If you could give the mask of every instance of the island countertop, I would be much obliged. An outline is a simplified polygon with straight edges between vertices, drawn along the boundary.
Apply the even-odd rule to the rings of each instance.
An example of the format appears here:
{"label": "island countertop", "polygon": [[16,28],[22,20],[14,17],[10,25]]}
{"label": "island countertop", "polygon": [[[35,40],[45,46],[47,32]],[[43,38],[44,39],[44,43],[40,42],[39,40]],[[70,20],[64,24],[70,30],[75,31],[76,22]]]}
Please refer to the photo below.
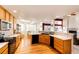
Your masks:
{"label": "island countertop", "polygon": [[73,36],[70,34],[66,34],[62,33],[64,34],[58,34],[50,35],[50,36],[58,38],[62,40],[68,40],[73,39]]}
{"label": "island countertop", "polygon": [[8,42],[1,42],[0,44],[0,48],[4,47],[7,43],[8,45]]}

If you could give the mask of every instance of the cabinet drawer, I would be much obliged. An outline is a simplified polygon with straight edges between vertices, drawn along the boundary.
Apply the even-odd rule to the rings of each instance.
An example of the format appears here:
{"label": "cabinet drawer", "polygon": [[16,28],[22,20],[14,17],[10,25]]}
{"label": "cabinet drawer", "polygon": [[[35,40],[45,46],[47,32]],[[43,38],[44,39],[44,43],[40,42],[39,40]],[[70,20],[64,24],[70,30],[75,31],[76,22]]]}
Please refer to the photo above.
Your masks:
{"label": "cabinet drawer", "polygon": [[54,45],[60,47],[62,50],[64,47],[64,45],[61,45],[55,42]]}
{"label": "cabinet drawer", "polygon": [[62,42],[54,41],[54,43],[59,45],[62,46],[63,46],[64,42],[60,43]]}
{"label": "cabinet drawer", "polygon": [[63,43],[64,41],[60,39],[54,38],[54,42],[59,43],[57,44],[63,45]]}
{"label": "cabinet drawer", "polygon": [[55,45],[54,48],[61,53],[65,52],[64,51],[62,47],[60,46]]}
{"label": "cabinet drawer", "polygon": [[0,54],[5,50],[8,48],[8,44],[6,45],[0,49]]}
{"label": "cabinet drawer", "polygon": [[[45,35],[41,36],[43,35],[39,36],[39,43],[41,43],[45,44],[50,45],[50,37],[46,35],[45,37]],[[47,37],[46,38],[46,36],[47,36]]]}

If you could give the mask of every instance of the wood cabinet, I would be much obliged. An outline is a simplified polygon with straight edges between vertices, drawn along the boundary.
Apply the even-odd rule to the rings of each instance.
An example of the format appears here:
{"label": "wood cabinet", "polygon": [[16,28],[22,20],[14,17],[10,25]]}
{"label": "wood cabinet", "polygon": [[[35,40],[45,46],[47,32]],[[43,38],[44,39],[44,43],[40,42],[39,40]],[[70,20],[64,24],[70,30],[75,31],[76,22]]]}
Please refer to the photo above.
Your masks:
{"label": "wood cabinet", "polygon": [[13,31],[15,34],[16,28],[16,20],[13,16]]}
{"label": "wood cabinet", "polygon": [[61,53],[66,54],[70,54],[71,52],[71,40],[64,40],[54,37],[54,48],[60,52]]}
{"label": "wood cabinet", "polygon": [[13,21],[13,17],[10,13],[10,20],[9,20],[11,24],[11,32],[14,33],[14,25]]}
{"label": "wood cabinet", "polygon": [[0,49],[0,54],[8,54],[8,43],[5,43],[7,44],[3,43],[4,44],[6,44],[1,48]]}
{"label": "wood cabinet", "polygon": [[10,13],[10,22],[13,23],[13,17]]}
{"label": "wood cabinet", "polygon": [[20,36],[19,34],[16,38],[16,49],[17,49],[20,43],[21,39],[20,40]]}
{"label": "wood cabinet", "polygon": [[6,20],[9,21],[10,20],[10,16],[9,12],[6,11],[5,16],[6,16]]}
{"label": "wood cabinet", "polygon": [[13,54],[16,50],[16,44],[15,39],[14,37],[11,41],[13,42],[11,43],[10,41],[8,47],[9,51],[8,52],[9,54]]}
{"label": "wood cabinet", "polygon": [[19,34],[14,34],[16,35],[11,36],[9,42],[9,48],[8,46],[9,50],[9,54],[14,54],[19,45],[21,41],[20,36]]}
{"label": "wood cabinet", "polygon": [[0,5],[0,19],[5,19],[5,11]]}
{"label": "wood cabinet", "polygon": [[43,34],[39,35],[39,43],[44,43],[42,44],[50,45],[50,36],[48,35]]}
{"label": "wood cabinet", "polygon": [[[5,20],[11,23],[12,27],[11,31],[13,35],[14,30],[16,30],[16,21],[15,17],[9,12],[4,8],[1,6],[0,7],[0,18],[1,20]],[[15,19],[15,21],[13,20]]]}

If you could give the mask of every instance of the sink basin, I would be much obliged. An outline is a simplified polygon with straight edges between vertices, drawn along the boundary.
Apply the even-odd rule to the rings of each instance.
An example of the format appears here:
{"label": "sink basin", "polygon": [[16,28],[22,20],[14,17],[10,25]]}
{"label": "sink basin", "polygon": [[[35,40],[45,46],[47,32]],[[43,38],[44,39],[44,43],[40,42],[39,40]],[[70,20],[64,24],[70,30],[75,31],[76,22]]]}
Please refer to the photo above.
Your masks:
{"label": "sink basin", "polygon": [[55,33],[53,32],[46,32],[41,34],[43,34],[50,35],[48,34],[52,35]]}

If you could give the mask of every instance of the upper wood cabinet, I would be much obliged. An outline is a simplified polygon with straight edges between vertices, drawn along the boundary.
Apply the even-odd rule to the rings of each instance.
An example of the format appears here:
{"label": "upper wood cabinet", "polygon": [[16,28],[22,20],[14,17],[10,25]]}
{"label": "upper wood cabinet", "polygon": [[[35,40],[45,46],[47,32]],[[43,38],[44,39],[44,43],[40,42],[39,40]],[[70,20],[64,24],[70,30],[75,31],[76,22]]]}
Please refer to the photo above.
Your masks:
{"label": "upper wood cabinet", "polygon": [[16,20],[17,19],[13,18],[14,30],[16,29]]}
{"label": "upper wood cabinet", "polygon": [[8,42],[4,42],[3,44],[2,42],[2,47],[0,47],[0,54],[8,54]]}
{"label": "upper wood cabinet", "polygon": [[10,19],[10,15],[6,10],[5,17],[6,15],[6,20],[9,21]]}
{"label": "upper wood cabinet", "polygon": [[5,21],[5,11],[0,5],[0,19],[4,19]]}
{"label": "upper wood cabinet", "polygon": [[13,18],[14,19],[12,15],[10,15],[10,22],[14,23],[13,22]]}

